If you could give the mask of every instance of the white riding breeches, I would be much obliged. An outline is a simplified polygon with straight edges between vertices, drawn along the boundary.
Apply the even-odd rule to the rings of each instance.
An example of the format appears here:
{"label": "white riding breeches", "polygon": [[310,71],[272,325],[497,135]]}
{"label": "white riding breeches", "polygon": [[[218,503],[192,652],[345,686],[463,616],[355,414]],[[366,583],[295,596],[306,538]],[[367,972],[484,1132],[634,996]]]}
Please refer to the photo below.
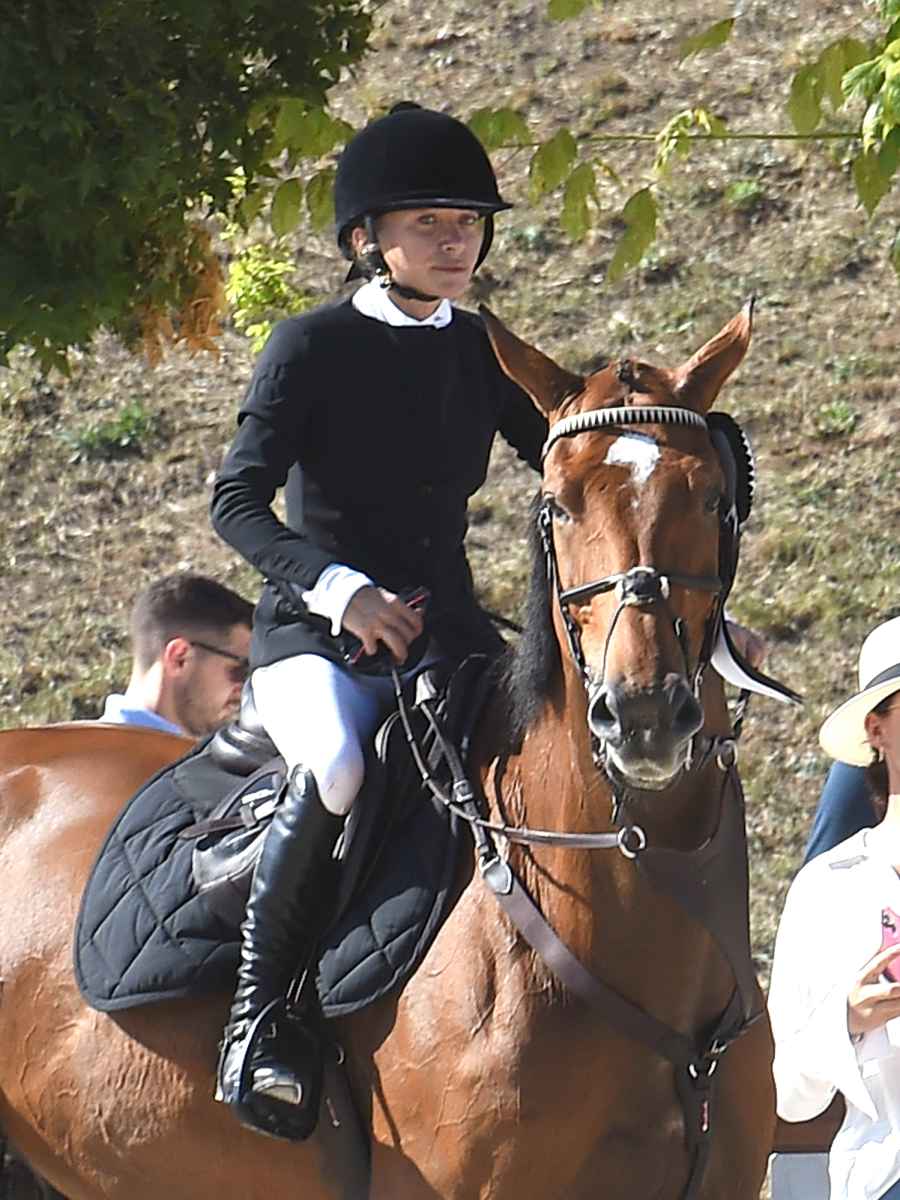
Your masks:
{"label": "white riding breeches", "polygon": [[391,677],[369,676],[353,672],[321,656],[303,653],[255,670],[252,675],[252,689],[259,718],[284,759],[289,774],[299,764],[313,773],[323,805],[335,815],[347,815],[362,784],[364,775],[364,747],[390,709],[394,697]]}
{"label": "white riding breeches", "polygon": [[[323,805],[335,815],[347,815],[362,785],[365,768],[364,748],[395,704],[392,677],[365,675],[318,655],[302,654],[253,670],[252,689],[259,718],[286,763],[288,774],[298,765],[313,772]],[[432,639],[417,666],[399,676],[403,683],[441,660],[440,648]]]}

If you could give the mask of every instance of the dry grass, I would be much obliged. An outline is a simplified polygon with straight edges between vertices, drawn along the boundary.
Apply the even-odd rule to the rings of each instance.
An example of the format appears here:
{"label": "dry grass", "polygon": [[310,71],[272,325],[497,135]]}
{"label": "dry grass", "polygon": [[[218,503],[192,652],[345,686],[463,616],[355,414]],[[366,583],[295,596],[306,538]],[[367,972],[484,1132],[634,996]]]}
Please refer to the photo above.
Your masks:
{"label": "dry grass", "polygon": [[[872,226],[854,203],[839,156],[782,142],[746,142],[719,152],[700,148],[686,166],[676,165],[667,186],[660,239],[644,268],[613,288],[602,282],[618,236],[614,212],[651,169],[649,152],[604,149],[629,188],[605,182],[598,227],[580,247],[566,244],[549,215],[523,206],[501,220],[495,250],[475,290],[512,328],[575,369],[630,349],[663,363],[678,363],[726,321],[752,292],[760,299],[750,356],[722,399],[756,443],[761,483],[731,608],[768,637],[771,670],[807,695],[799,712],[758,698],[752,706],[742,751],[752,854],[754,944],[765,973],[783,894],[798,858],[827,765],[815,740],[821,717],[852,686],[856,650],[865,631],[900,604],[900,556],[897,545],[898,289],[885,252],[899,204],[890,196]],[[252,360],[245,341],[228,332],[219,359],[171,357],[153,373],[103,338],[66,380],[38,381],[25,360],[0,379],[0,510],[5,602],[0,643],[0,725],[92,714],[126,670],[125,619],[134,591],[160,572],[187,566],[217,574],[252,596],[257,581],[211,533],[205,513],[210,481],[227,441]],[[865,33],[865,9],[828,0],[789,6],[761,1],[748,7],[738,41],[719,53],[675,67],[677,43],[723,13],[718,5],[612,3],[575,25],[549,26],[539,4],[505,0],[491,6],[392,0],[381,10],[378,49],[338,102],[352,120],[406,95],[465,114],[485,105],[512,102],[549,133],[562,123],[592,135],[654,129],[680,107],[700,102],[743,129],[787,128],[782,111],[789,68],[842,32]],[[534,480],[499,447],[489,484],[474,506],[470,549],[488,605],[514,616],[526,573],[522,523]],[[73,458],[73,439],[132,404],[144,405],[159,421],[134,454],[105,461]],[[297,284],[324,296],[337,289],[343,272],[327,240],[306,237],[298,248]],[[523,156],[499,156],[503,188],[521,202]]]}

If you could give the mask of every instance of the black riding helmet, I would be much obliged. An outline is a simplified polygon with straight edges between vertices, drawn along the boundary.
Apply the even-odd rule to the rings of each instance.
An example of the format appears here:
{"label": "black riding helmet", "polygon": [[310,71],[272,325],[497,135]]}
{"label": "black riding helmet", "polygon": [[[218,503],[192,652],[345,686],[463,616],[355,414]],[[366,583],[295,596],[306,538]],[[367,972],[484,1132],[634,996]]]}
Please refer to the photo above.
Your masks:
{"label": "black riding helmet", "polygon": [[[492,166],[480,142],[464,124],[453,117],[404,101],[360,131],[346,146],[338,162],[334,191],[337,242],[346,259],[354,259],[349,232],[359,224],[371,230],[371,220],[381,213],[403,209],[434,207],[469,209],[485,215],[484,235],[476,266],[485,261],[493,236],[493,213],[513,207],[501,198]],[[363,273],[355,264],[348,278],[357,277]]]}

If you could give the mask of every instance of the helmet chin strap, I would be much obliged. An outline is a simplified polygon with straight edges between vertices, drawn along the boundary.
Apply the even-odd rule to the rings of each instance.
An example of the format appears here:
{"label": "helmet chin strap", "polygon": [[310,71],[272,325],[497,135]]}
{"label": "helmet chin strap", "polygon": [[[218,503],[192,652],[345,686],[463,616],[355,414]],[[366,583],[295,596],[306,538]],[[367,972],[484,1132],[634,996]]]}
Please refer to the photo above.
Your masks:
{"label": "helmet chin strap", "polygon": [[391,292],[395,292],[402,297],[408,299],[426,302],[439,302],[441,297],[424,293],[415,288],[391,281],[387,285]]}

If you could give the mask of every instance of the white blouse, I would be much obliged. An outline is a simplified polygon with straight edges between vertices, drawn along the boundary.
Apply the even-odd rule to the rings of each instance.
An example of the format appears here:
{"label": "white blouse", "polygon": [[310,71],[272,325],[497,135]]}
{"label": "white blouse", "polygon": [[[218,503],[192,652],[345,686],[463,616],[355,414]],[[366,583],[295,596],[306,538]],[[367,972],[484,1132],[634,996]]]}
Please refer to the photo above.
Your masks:
{"label": "white blouse", "polygon": [[900,879],[892,864],[900,861],[900,829],[883,825],[858,833],[804,866],[789,889],[777,934],[768,1006],[776,1043],[774,1069],[778,1115],[789,1121],[803,1121],[822,1113],[838,1090],[846,1099],[847,1115],[834,1140],[829,1159],[832,1200],[877,1200],[900,1176],[900,1018],[863,1036],[857,1044],[851,1043],[847,1022],[847,996],[862,967],[882,946],[881,910],[888,907],[900,916]]}

